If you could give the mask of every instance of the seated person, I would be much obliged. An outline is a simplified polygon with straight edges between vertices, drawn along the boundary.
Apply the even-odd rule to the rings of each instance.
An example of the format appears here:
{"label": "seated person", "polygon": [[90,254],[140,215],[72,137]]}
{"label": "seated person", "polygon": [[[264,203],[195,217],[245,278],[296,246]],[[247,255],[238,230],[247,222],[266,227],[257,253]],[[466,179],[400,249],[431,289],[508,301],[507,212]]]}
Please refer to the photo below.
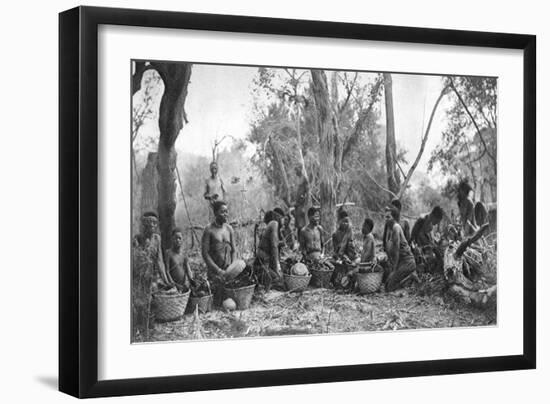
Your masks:
{"label": "seated person", "polygon": [[332,236],[333,247],[334,251],[333,255],[334,259],[343,261],[347,263],[355,262],[359,262],[360,258],[356,250],[353,240],[353,234],[350,219],[348,213],[343,210],[338,210],[338,228]]}
{"label": "seated person", "polygon": [[363,240],[363,247],[361,255],[361,262],[370,262],[374,261],[375,257],[375,240],[372,231],[374,227],[374,221],[370,218],[365,218],[362,228]]}
{"label": "seated person", "polygon": [[156,213],[152,212],[145,212],[141,219],[141,233],[135,236],[133,242],[133,248],[137,253],[147,257],[152,264],[151,268],[148,269],[152,278],[153,286],[156,288],[157,284],[172,285],[173,281],[167,273],[163,259],[161,244],[161,236],[157,233],[158,225],[158,217]]}
{"label": "seated person", "polygon": [[415,250],[420,262],[425,265],[425,269],[431,272],[437,272],[438,270],[442,270],[443,258],[443,254],[441,249],[432,234],[434,226],[437,226],[441,221],[443,217],[443,211],[439,206],[435,206],[429,214],[426,214],[420,217],[415,223],[412,230],[411,240],[413,245],[418,248]]}
{"label": "seated person", "polygon": [[223,299],[223,285],[228,279],[228,275],[239,269],[242,271],[245,267],[244,261],[235,258],[236,253],[235,249],[233,229],[228,223],[228,208],[226,202],[222,201],[215,201],[213,204],[213,210],[215,218],[213,222],[207,226],[204,230],[201,243],[202,256],[206,264],[208,277],[213,295],[214,305],[220,306]]}
{"label": "seated person", "polygon": [[[400,199],[393,199],[390,204],[395,207],[398,211],[399,215],[398,222],[401,226],[405,237],[408,243],[411,244],[411,236],[410,223],[406,220],[401,218],[402,206]],[[388,229],[388,225],[386,221],[384,228],[382,239],[384,252],[386,249],[385,240]]]}
{"label": "seated person", "polygon": [[341,286],[341,281],[343,276],[352,269],[352,266],[360,261],[360,257],[356,250],[353,240],[353,234],[350,219],[348,214],[345,210],[341,209],[337,212],[338,222],[338,228],[332,236],[333,250],[333,256],[335,267],[332,279],[334,286],[339,287]]}
{"label": "seated person", "polygon": [[394,206],[389,206],[386,210],[386,221],[388,225],[388,231],[386,235],[386,248],[388,259],[388,264],[386,281],[385,285],[386,291],[393,291],[402,287],[402,282],[416,271],[416,265],[415,260],[408,242],[398,221],[399,217],[399,210]]}
{"label": "seated person", "polygon": [[312,260],[318,260],[322,258],[323,248],[324,245],[322,233],[324,231],[320,224],[320,211],[318,207],[310,207],[307,212],[308,220],[308,224],[300,229],[299,234],[299,241],[300,249],[305,259]]}
{"label": "seated person", "polygon": [[274,282],[282,283],[282,273],[280,261],[280,252],[279,250],[281,241],[280,236],[280,229],[284,216],[284,212],[279,207],[271,211],[266,212],[264,219],[267,225],[260,238],[256,252],[256,257],[254,263],[254,271],[259,282],[268,291]]}
{"label": "seated person", "polygon": [[293,217],[291,213],[284,215],[281,227],[282,227],[281,231],[282,241],[284,243],[284,247],[293,252],[296,248],[296,239],[294,230],[292,225],[292,221]]}
{"label": "seated person", "polygon": [[416,244],[420,247],[429,246],[434,246],[435,244],[432,232],[433,231],[433,227],[438,225],[441,221],[443,217],[443,211],[441,207],[435,206],[429,214],[426,214],[420,217],[415,223],[412,230],[411,237],[412,242]]}
{"label": "seated person", "polygon": [[165,259],[168,273],[177,285],[184,286],[188,289],[191,286],[192,278],[187,255],[183,251],[182,244],[183,246],[183,233],[181,229],[176,227],[172,232],[172,244],[171,248],[166,250],[165,255]]}

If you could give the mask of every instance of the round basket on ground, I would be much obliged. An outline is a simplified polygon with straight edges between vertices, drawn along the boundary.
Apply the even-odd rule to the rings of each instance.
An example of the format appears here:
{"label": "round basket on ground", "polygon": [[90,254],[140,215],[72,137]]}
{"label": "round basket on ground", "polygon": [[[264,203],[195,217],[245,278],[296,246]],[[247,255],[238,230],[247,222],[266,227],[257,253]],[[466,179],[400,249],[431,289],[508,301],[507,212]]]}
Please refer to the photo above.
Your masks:
{"label": "round basket on ground", "polygon": [[307,275],[303,276],[295,275],[284,274],[284,280],[286,287],[288,291],[301,291],[305,289],[309,284],[312,277],[311,275]]}
{"label": "round basket on ground", "polygon": [[174,321],[180,319],[184,314],[190,295],[190,290],[184,293],[170,293],[158,292],[153,294],[154,312],[155,319],[162,322],[169,321]]}
{"label": "round basket on ground", "polygon": [[236,303],[238,310],[243,310],[247,309],[250,305],[256,284],[251,285],[239,288],[233,289],[224,288],[225,296],[233,299]]}
{"label": "round basket on ground", "polygon": [[334,270],[324,270],[310,269],[311,274],[312,276],[311,281],[311,285],[316,287],[323,288],[329,288],[331,280]]}
{"label": "round basket on ground", "polygon": [[366,273],[357,273],[356,276],[357,286],[359,293],[363,294],[372,293],[376,292],[380,288],[382,281],[383,276],[383,272],[370,272]]}
{"label": "round basket on ground", "polygon": [[197,306],[199,313],[204,313],[208,312],[212,310],[213,300],[213,295],[207,295],[200,297],[190,297],[188,306],[187,311],[193,314]]}

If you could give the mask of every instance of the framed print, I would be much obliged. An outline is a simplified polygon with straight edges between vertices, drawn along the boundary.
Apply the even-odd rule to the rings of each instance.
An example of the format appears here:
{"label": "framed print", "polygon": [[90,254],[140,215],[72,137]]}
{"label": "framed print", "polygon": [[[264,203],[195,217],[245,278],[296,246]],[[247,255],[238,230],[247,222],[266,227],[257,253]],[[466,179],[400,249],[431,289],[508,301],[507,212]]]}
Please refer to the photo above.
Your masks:
{"label": "framed print", "polygon": [[189,13],[79,7],[59,14],[60,152],[59,389],[78,398],[523,369],[536,367],[535,218],[535,36],[528,35],[462,31]]}

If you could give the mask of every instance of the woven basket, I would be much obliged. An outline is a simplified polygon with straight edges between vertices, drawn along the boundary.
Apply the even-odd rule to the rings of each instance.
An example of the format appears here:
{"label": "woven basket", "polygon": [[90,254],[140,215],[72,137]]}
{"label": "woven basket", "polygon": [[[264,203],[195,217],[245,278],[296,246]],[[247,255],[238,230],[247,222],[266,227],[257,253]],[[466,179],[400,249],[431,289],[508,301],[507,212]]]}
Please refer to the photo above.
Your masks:
{"label": "woven basket", "polygon": [[311,275],[307,275],[303,276],[284,274],[284,281],[288,291],[301,291],[305,289],[309,284],[312,277]]}
{"label": "woven basket", "polygon": [[311,275],[312,275],[311,284],[313,286],[321,288],[328,288],[331,282],[331,280],[334,270],[322,270],[310,269]]}
{"label": "woven basket", "polygon": [[190,299],[187,310],[188,312],[193,313],[198,305],[198,310],[200,313],[204,313],[208,312],[212,310],[213,300],[213,295],[207,295],[200,297],[190,297]]}
{"label": "woven basket", "polygon": [[189,289],[186,293],[166,294],[162,292],[153,293],[154,309],[154,315],[156,320],[161,321],[172,321],[180,319],[184,314],[190,295]]}
{"label": "woven basket", "polygon": [[244,310],[249,308],[255,288],[255,284],[235,289],[224,288],[225,293],[226,297],[228,297],[234,300],[237,306],[237,310]]}
{"label": "woven basket", "polygon": [[370,272],[366,273],[356,273],[357,288],[361,294],[372,293],[376,292],[381,286],[383,276],[383,272]]}

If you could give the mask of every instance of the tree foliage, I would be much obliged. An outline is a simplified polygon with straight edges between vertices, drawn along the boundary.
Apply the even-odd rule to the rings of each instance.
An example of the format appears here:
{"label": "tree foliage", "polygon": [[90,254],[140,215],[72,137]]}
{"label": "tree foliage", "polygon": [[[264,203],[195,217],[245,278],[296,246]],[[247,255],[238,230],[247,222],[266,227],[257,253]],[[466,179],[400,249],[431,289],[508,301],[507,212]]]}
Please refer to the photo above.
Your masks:
{"label": "tree foliage", "polygon": [[442,139],[431,155],[428,166],[430,171],[437,170],[444,176],[456,183],[461,178],[470,178],[479,199],[483,201],[496,201],[497,147],[497,79],[490,77],[446,77],[444,82],[452,88],[450,95],[453,101],[452,105],[447,112],[447,128],[442,134]]}
{"label": "tree foliage", "polygon": [[300,180],[293,170],[300,166],[302,157],[310,185],[311,195],[314,204],[321,205],[328,203],[333,209],[337,203],[353,202],[362,207],[377,209],[387,200],[387,193],[376,184],[385,183],[383,151],[379,135],[385,130],[377,122],[380,110],[381,75],[372,73],[353,73],[329,71],[314,71],[259,68],[254,85],[256,119],[253,123],[248,140],[257,147],[252,160],[275,188],[277,199],[292,207],[296,202],[293,191],[297,189]]}

